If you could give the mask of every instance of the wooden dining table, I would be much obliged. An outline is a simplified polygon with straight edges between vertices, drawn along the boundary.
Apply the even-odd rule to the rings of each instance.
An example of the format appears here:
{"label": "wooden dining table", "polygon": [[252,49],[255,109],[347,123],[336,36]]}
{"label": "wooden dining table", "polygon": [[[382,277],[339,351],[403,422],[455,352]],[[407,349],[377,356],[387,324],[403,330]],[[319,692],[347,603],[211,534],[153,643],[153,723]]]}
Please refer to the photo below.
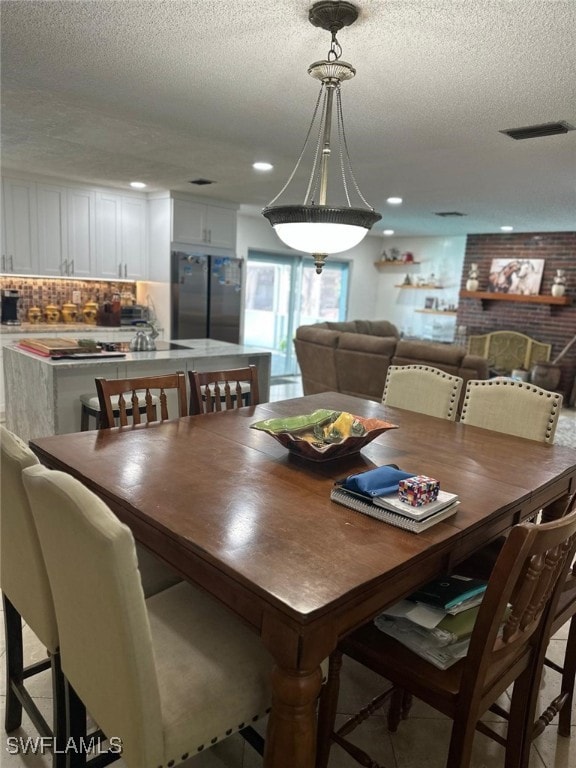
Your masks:
{"label": "wooden dining table", "polygon": [[[550,516],[560,514],[576,488],[576,450],[536,442],[399,409],[337,393],[322,393],[258,406],[134,427],[76,433],[33,439],[30,446],[46,466],[73,474],[103,499],[132,530],[136,539],[194,584],[201,586],[251,627],[274,658],[272,707],[266,729],[265,768],[313,768],[315,757],[316,705],[322,678],[320,665],[345,635],[432,578],[454,570],[459,561],[543,508]],[[455,515],[418,534],[406,531],[330,501],[330,492],[336,480],[388,463],[439,480],[442,489],[458,494],[461,503]],[[331,461],[312,461],[295,456],[268,434],[250,427],[258,420],[310,413],[320,407],[388,420],[399,428],[384,432],[357,454]]]}

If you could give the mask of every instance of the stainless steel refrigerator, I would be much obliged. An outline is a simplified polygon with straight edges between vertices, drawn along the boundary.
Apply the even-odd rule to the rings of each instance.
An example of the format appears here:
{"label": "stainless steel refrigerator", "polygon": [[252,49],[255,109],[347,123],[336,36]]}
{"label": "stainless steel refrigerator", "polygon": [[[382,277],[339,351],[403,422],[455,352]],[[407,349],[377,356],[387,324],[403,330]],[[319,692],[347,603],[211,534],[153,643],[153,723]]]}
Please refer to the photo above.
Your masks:
{"label": "stainless steel refrigerator", "polygon": [[235,257],[217,255],[173,247],[171,268],[172,272],[171,298],[172,304],[172,339],[208,338],[235,343],[240,343],[241,298],[242,294],[243,260]]}

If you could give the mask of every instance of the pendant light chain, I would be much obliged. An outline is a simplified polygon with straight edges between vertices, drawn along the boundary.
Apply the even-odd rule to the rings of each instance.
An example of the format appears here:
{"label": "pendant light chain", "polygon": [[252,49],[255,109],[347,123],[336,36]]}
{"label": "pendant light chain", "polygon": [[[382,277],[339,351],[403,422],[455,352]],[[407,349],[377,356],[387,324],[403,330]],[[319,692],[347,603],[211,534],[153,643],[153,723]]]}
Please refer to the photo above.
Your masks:
{"label": "pendant light chain", "polygon": [[317,141],[314,155],[312,168],[306,193],[303,204],[307,206],[309,198],[314,205],[318,190],[318,184],[320,180],[320,165],[318,161],[321,156],[321,148],[325,122],[326,118],[327,98],[327,93],[324,82],[321,83],[319,98],[324,95],[318,128]]}
{"label": "pendant light chain", "polygon": [[[369,209],[374,210],[374,208],[367,201],[363,195],[356,180],[352,167],[344,127],[344,123],[342,107],[340,95],[340,90],[338,87],[337,98],[337,122],[340,130],[340,124],[342,129],[342,142],[345,150],[345,154],[347,163],[348,171],[356,192],[361,200]],[[341,154],[341,158],[343,181],[349,205],[350,205],[350,201],[348,198],[343,162],[342,151]]]}
{"label": "pendant light chain", "polygon": [[[340,164],[341,174],[346,200],[350,208],[351,204],[350,197],[349,195],[344,162],[344,150],[346,146],[343,122],[343,117],[341,101],[341,95],[340,84],[338,84],[336,95],[336,106],[337,124]],[[350,167],[350,162],[348,157],[348,167]]]}
{"label": "pendant light chain", "polygon": [[290,184],[294,177],[302,160],[307,147],[311,132],[315,122],[323,90],[323,87],[321,86],[316,103],[313,114],[302,149],[297,161],[288,179],[278,194],[268,203],[268,207],[273,205],[282,195]]}

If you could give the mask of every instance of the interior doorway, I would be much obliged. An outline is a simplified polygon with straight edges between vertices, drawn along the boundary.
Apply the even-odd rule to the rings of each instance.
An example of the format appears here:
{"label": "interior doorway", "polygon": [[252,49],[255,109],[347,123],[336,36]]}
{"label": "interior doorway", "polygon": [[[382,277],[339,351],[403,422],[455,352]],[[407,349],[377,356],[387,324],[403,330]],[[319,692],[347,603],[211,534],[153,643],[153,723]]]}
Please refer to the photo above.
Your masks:
{"label": "interior doorway", "polygon": [[316,274],[312,257],[299,255],[274,255],[259,251],[249,251],[247,263],[246,290],[243,343],[270,349],[272,353],[271,377],[291,376],[298,373],[292,340],[296,329],[299,325],[325,321],[345,321],[348,296],[349,266],[347,262],[327,262],[321,275]]}

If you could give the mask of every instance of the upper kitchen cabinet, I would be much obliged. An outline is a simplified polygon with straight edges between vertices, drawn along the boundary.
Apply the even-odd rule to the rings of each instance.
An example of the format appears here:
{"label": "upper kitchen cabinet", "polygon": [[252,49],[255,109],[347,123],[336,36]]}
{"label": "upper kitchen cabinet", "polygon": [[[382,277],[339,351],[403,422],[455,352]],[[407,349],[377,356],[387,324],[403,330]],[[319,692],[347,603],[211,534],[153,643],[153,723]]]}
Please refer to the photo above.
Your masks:
{"label": "upper kitchen cabinet", "polygon": [[96,195],[96,215],[97,227],[96,232],[97,272],[98,276],[109,279],[121,279],[142,280],[147,279],[147,203],[145,199],[128,197],[103,192]]}
{"label": "upper kitchen cabinet", "polygon": [[95,193],[88,189],[63,187],[55,185],[37,184],[39,258],[38,273],[45,276],[94,277],[95,261]]}
{"label": "upper kitchen cabinet", "polygon": [[88,189],[70,189],[67,192],[68,224],[68,261],[66,265],[68,275],[78,277],[89,277],[94,276],[96,267],[96,236],[95,193]]}
{"label": "upper kitchen cabinet", "polygon": [[199,245],[209,245],[220,248],[228,248],[232,250],[236,248],[236,209],[232,207],[200,203],[178,196],[173,196],[172,203],[172,241],[180,243]]}
{"label": "upper kitchen cabinet", "polygon": [[38,274],[52,276],[67,275],[68,259],[68,222],[67,191],[65,187],[53,185],[43,185],[37,184],[38,224],[39,262]]}
{"label": "upper kitchen cabinet", "polygon": [[2,181],[2,250],[0,268],[1,273],[28,274],[34,274],[38,272],[38,231],[36,185],[32,182],[5,178]]}

